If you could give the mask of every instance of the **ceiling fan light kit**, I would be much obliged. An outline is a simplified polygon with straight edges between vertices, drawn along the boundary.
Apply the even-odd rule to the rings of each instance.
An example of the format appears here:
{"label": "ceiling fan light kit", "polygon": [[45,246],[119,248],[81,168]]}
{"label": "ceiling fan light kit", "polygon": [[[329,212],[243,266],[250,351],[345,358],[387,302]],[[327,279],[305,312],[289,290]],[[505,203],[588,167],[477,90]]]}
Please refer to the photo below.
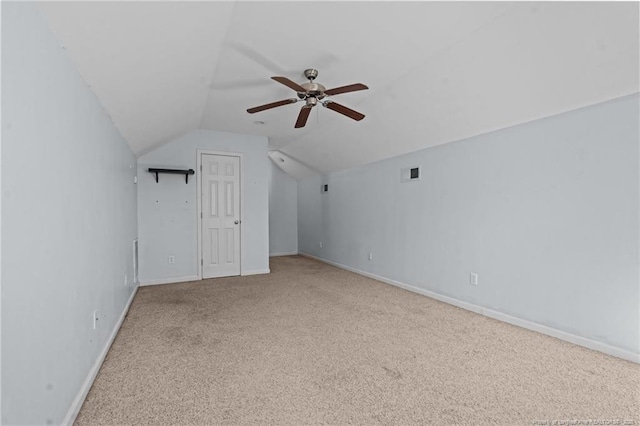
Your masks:
{"label": "ceiling fan light kit", "polygon": [[297,98],[286,99],[247,109],[247,112],[251,114],[269,109],[278,107],[305,100],[305,104],[301,109],[295,124],[294,128],[300,128],[305,126],[311,109],[319,103],[325,107],[348,117],[354,120],[359,121],[363,119],[365,115],[330,100],[322,100],[329,96],[369,89],[366,85],[359,83],[339,87],[327,90],[325,86],[314,82],[318,75],[317,69],[306,69],[303,74],[310,81],[307,83],[298,84],[285,77],[277,76],[272,77],[272,79],[296,91]]}

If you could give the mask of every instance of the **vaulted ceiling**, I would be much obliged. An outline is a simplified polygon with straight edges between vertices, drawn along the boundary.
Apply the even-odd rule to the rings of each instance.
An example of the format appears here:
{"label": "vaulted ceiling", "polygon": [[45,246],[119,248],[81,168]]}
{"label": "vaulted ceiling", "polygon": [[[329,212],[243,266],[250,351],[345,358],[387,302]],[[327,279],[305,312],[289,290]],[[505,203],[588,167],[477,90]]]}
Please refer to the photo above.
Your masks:
{"label": "vaulted ceiling", "polygon": [[[46,2],[39,4],[52,29],[135,153],[142,154],[196,128],[269,136],[270,149],[322,172],[333,171],[468,137],[639,91],[638,2],[301,2],[227,2]],[[285,76],[299,83],[306,81],[302,73],[305,68],[319,69],[318,81],[328,88],[359,82],[369,85],[370,90],[334,96],[334,100],[364,113],[367,117],[358,123],[325,108],[314,109],[305,128],[293,129],[301,104],[289,105],[251,115],[246,108],[295,96],[293,91],[271,80],[270,76]]]}

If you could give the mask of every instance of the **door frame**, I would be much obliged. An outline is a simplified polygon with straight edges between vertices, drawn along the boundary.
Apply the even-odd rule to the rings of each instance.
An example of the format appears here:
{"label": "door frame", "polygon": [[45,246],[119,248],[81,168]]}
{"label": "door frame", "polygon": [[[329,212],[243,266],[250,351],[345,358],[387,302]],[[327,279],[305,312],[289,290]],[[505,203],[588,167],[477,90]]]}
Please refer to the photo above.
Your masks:
{"label": "door frame", "polygon": [[202,249],[202,187],[201,179],[202,177],[202,155],[214,155],[232,157],[236,157],[239,159],[240,197],[239,201],[240,205],[240,224],[239,228],[240,238],[240,275],[243,275],[242,262],[244,255],[244,249],[242,227],[244,220],[244,180],[243,154],[234,152],[197,149],[196,152],[197,157],[196,172],[196,185],[197,195],[196,193],[197,209],[196,213],[197,219],[197,261],[198,279],[203,280]]}

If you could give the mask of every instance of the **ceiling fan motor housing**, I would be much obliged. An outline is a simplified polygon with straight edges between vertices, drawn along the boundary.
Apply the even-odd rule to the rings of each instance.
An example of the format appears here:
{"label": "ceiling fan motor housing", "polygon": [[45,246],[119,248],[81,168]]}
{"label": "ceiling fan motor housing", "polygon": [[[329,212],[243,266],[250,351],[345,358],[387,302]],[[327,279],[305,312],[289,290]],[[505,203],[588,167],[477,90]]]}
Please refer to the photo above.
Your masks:
{"label": "ceiling fan motor housing", "polygon": [[325,97],[324,91],[326,90],[325,86],[317,83],[310,82],[308,83],[303,83],[299,85],[304,88],[306,92],[297,92],[297,94],[300,99],[305,99],[309,97],[314,97],[318,99],[321,99]]}

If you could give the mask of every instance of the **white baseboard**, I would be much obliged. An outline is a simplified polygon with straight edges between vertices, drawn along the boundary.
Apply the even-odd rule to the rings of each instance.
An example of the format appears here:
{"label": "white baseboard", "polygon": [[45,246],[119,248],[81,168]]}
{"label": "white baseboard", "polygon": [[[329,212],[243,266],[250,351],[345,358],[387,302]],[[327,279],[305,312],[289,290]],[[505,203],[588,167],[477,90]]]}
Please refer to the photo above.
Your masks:
{"label": "white baseboard", "polygon": [[[195,281],[199,281],[202,279],[195,275],[194,276],[174,277],[174,278],[151,280],[143,280],[140,282],[140,286],[146,286],[170,284]],[[241,272],[241,276],[245,276],[261,274],[266,274],[270,273],[270,269],[266,269],[262,270],[253,270],[245,271]]]}
{"label": "white baseboard", "polygon": [[140,286],[147,286],[154,285],[169,284],[185,282],[193,281],[197,281],[202,279],[196,275],[192,275],[194,276],[189,276],[169,278],[165,279],[147,280],[140,280]]}
{"label": "white baseboard", "polygon": [[78,414],[94,381],[119,330],[128,312],[132,302],[137,292],[138,287],[135,287],[122,313],[118,319],[103,349],[95,361],[71,406],[62,422],[62,425],[67,426],[73,425]]}
{"label": "white baseboard", "polygon": [[501,321],[550,336],[584,347],[640,364],[640,354],[636,353],[617,347],[550,327],[531,321],[523,319],[477,305],[406,284],[401,282],[364,271],[345,265],[302,252],[299,255],[313,259],[343,269],[398,287],[477,313]]}
{"label": "white baseboard", "polygon": [[262,270],[256,270],[244,271],[240,274],[243,276],[255,275],[262,274],[268,274],[270,273],[270,269],[266,269]]}
{"label": "white baseboard", "polygon": [[285,252],[271,253],[270,252],[269,257],[273,257],[286,256],[298,255],[298,252],[296,251],[292,251],[294,252]]}

